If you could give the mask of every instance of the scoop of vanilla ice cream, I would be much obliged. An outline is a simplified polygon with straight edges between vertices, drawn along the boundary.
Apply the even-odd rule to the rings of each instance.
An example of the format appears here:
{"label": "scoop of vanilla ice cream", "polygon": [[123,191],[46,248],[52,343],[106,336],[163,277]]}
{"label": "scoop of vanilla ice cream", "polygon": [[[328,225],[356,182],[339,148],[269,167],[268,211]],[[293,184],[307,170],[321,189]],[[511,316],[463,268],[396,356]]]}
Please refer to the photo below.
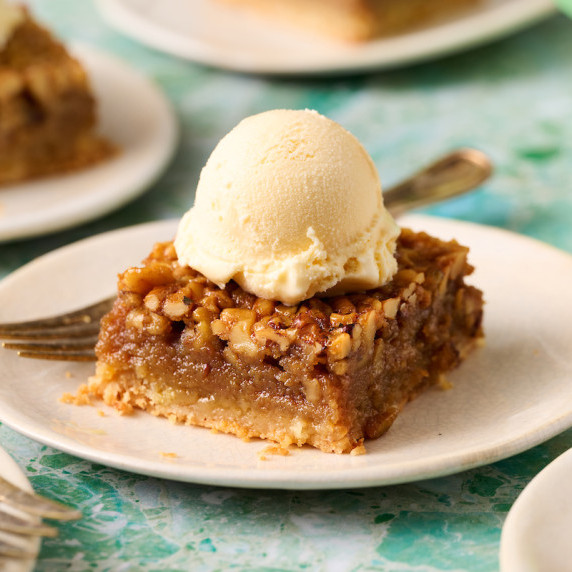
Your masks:
{"label": "scoop of vanilla ice cream", "polygon": [[25,18],[25,14],[24,10],[21,6],[8,2],[5,0],[0,0],[0,49],[2,49],[8,41],[14,30]]}
{"label": "scoop of vanilla ice cream", "polygon": [[201,172],[193,208],[181,220],[175,240],[175,246],[179,261],[199,271],[221,287],[233,278],[244,290],[265,298],[278,300],[286,304],[295,304],[316,294],[334,295],[377,287],[390,280],[397,268],[394,252],[399,228],[384,207],[378,174],[371,158],[356,138],[337,123],[311,110],[273,110],[246,118],[219,142]]}

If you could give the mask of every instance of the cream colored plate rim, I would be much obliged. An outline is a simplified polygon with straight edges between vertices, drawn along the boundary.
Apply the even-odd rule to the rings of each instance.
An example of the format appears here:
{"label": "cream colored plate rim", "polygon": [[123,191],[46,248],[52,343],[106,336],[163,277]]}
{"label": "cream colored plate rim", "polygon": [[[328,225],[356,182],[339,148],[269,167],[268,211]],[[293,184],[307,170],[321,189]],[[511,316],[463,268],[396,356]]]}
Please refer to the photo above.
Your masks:
{"label": "cream colored plate rim", "polygon": [[570,532],[572,528],[572,448],[558,457],[542,470],[525,488],[511,509],[503,527],[501,538],[500,563],[502,572],[536,572],[540,570],[544,572],[560,572],[568,569],[572,560],[572,545],[570,541]]}
{"label": "cream colored plate rim", "polygon": [[556,12],[554,4],[549,0],[484,0],[483,4],[456,18],[442,21],[411,32],[358,45],[344,45],[310,37],[277,24],[271,25],[266,21],[211,0],[165,0],[161,2],[149,2],[145,0],[96,0],[101,12],[108,22],[126,35],[161,51],[204,64],[242,72],[273,74],[348,73],[408,65],[481,45],[524,28]]}
{"label": "cream colored plate rim", "polygon": [[[72,392],[93,372],[93,365],[55,363],[21,359],[12,352],[0,349],[0,420],[33,439],[78,456],[128,471],[183,481],[245,487],[312,489],[372,486],[406,482],[445,475],[497,461],[527,449],[572,426],[572,359],[568,348],[572,347],[572,292],[562,288],[555,293],[554,284],[572,283],[572,256],[543,243],[499,229],[420,215],[409,215],[401,223],[445,239],[454,238],[471,247],[470,260],[477,268],[472,281],[485,291],[487,344],[448,377],[454,386],[450,391],[430,390],[408,405],[386,435],[368,443],[366,456],[329,455],[310,448],[292,449],[288,457],[268,455],[266,461],[259,458],[267,444],[256,440],[246,443],[237,438],[194,427],[176,426],[143,413],[121,417],[105,406],[79,407],[58,402],[63,392]],[[94,301],[114,291],[117,273],[143,259],[156,240],[173,238],[176,227],[175,221],[162,221],[105,233],[52,252],[19,269],[0,283],[0,321],[37,317]]]}

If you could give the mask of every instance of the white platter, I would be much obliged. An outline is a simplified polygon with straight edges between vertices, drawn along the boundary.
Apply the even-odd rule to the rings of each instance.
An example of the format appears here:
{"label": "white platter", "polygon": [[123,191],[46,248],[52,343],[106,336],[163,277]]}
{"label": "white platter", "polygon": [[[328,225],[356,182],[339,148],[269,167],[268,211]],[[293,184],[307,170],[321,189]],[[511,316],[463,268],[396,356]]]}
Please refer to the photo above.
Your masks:
{"label": "white platter", "polygon": [[354,72],[395,67],[419,62],[463,50],[492,41],[526,27],[555,12],[556,8],[550,0],[487,0],[456,18],[443,20],[410,32],[357,45],[345,45],[311,37],[220,4],[215,0],[164,0],[158,3],[145,0],[96,0],[100,10],[109,23],[125,34],[147,45],[176,56],[209,65],[244,72],[275,74],[302,74]]}
{"label": "white platter", "polygon": [[[32,491],[32,487],[24,474],[9,454],[0,447],[0,476],[15,485],[27,491]],[[21,560],[12,559],[2,560],[0,557],[0,569],[4,572],[30,572],[34,569],[36,558],[30,558]],[[34,554],[38,554],[40,547],[40,538],[34,538],[30,537],[21,539],[18,545]],[[4,533],[0,532],[0,538],[2,538]]]}
{"label": "white platter", "polygon": [[[270,456],[263,462],[258,455],[267,445],[259,440],[246,443],[237,438],[194,427],[177,426],[144,413],[121,417],[110,408],[66,405],[58,401],[63,392],[73,392],[93,372],[93,365],[44,362],[19,358],[14,352],[0,349],[0,421],[35,440],[81,457],[129,471],[183,481],[243,487],[313,489],[369,486],[405,482],[444,475],[490,463],[527,449],[572,426],[572,291],[553,285],[572,283],[572,256],[537,241],[498,229],[419,215],[402,218],[401,223],[446,239],[454,237],[471,247],[470,261],[478,268],[472,281],[484,290],[487,302],[485,320],[487,343],[449,377],[454,386],[450,391],[429,390],[407,406],[385,437],[367,443],[366,456],[329,455],[310,448],[292,449],[290,456]],[[114,291],[117,272],[141,261],[156,240],[172,238],[177,224],[171,220],[114,231],[59,249],[19,269],[0,283],[0,322],[37,317],[93,302]]]}
{"label": "white platter", "polygon": [[500,557],[501,572],[562,572],[570,569],[572,561],[572,545],[570,541],[572,528],[572,449],[561,455],[541,471],[525,488],[511,509],[502,530]]}
{"label": "white platter", "polygon": [[90,77],[98,103],[99,117],[99,131],[121,148],[120,154],[108,161],[84,170],[60,176],[54,176],[7,186],[0,187],[0,242],[36,236],[70,227],[98,217],[119,207],[144,192],[160,175],[173,155],[177,138],[177,124],[170,105],[160,90],[140,73],[114,57],[84,46],[74,46],[73,51],[84,65]]}

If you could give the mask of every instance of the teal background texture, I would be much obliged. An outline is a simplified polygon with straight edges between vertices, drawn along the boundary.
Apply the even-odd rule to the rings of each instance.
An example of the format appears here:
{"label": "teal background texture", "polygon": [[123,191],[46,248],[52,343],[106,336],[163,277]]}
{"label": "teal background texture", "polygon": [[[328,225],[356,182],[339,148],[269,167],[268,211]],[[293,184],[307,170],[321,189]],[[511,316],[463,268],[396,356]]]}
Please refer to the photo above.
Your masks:
{"label": "teal background texture", "polygon": [[[361,140],[374,159],[386,188],[448,150],[462,146],[476,147],[490,155],[495,164],[495,175],[480,189],[464,197],[425,209],[425,213],[500,227],[539,239],[572,253],[572,21],[559,14],[527,30],[480,48],[408,68],[331,78],[305,77],[272,78],[221,71],[159,53],[118,34],[102,20],[91,0],[35,0],[29,3],[33,12],[65,41],[86,43],[124,59],[159,85],[173,104],[182,133],[176,154],[164,175],[140,198],[103,218],[48,236],[0,245],[0,279],[40,255],[85,237],[145,221],[179,217],[191,206],[200,170],[218,140],[243,117],[271,108],[313,108],[341,123]],[[412,572],[452,571],[489,572],[497,570],[501,527],[510,508],[527,483],[554,458],[572,446],[572,429],[526,452],[494,464],[447,477],[401,485],[366,489],[304,492],[234,489],[172,482],[127,473],[80,459],[39,444],[0,424],[0,442],[21,467],[39,493],[77,506],[85,516],[80,522],[58,523],[59,537],[44,540],[36,569],[41,572],[181,571],[389,571]]]}

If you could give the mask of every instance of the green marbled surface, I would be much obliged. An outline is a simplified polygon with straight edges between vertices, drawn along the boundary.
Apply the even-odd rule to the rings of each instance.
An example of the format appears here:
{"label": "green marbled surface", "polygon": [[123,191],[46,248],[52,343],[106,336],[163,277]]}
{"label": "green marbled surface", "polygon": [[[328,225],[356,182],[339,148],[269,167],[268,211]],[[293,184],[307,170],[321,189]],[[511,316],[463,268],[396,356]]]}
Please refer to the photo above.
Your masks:
{"label": "green marbled surface", "polygon": [[[99,220],[42,238],[0,245],[0,278],[45,252],[87,236],[139,222],[180,216],[193,203],[193,191],[201,167],[218,140],[243,117],[273,107],[315,108],[349,128],[371,152],[386,187],[444,151],[463,145],[476,146],[491,155],[496,165],[495,177],[477,192],[424,212],[507,228],[537,238],[572,253],[572,22],[558,15],[526,31],[480,49],[406,69],[341,78],[259,78],[210,69],[155,52],[117,34],[101,20],[92,3],[85,0],[37,0],[30,3],[36,13],[63,38],[88,43],[122,57],[159,84],[173,104],[181,124],[181,139],[175,159],[161,180],[135,202]],[[527,452],[495,464],[444,478],[397,486],[357,490],[303,492],[246,490],[182,484],[134,475],[88,462],[31,441],[0,425],[0,442],[21,466],[37,491],[78,506],[86,516],[81,521],[59,525],[60,537],[43,541],[37,571],[210,570],[304,570],[497,571],[500,533],[506,514],[522,489],[548,463],[572,445],[571,429]]]}

